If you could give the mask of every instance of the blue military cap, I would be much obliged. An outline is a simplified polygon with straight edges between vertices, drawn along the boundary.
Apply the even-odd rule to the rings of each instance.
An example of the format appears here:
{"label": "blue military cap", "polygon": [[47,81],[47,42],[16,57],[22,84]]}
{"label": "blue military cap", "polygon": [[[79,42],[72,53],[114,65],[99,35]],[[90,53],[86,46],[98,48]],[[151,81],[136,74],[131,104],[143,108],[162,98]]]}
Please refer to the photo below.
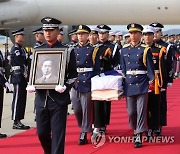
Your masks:
{"label": "blue military cap", "polygon": [[142,32],[143,28],[142,25],[134,23],[130,23],[132,24],[127,25],[127,28],[129,32],[137,31]]}
{"label": "blue military cap", "polygon": [[43,24],[43,30],[50,29],[56,29],[57,28],[58,29],[60,24],[63,23],[57,19],[50,17],[43,17],[45,18],[41,19],[41,21]]}
{"label": "blue military cap", "polygon": [[99,33],[103,33],[108,32],[112,29],[110,27],[104,24],[100,24],[102,25],[98,25],[97,28],[99,28]]}
{"label": "blue military cap", "polygon": [[70,36],[74,34],[76,34],[77,29],[74,29],[70,31],[69,34]]}
{"label": "blue military cap", "polygon": [[33,35],[38,34],[43,34],[43,30],[41,26],[40,28],[38,28],[32,31],[33,33]]}
{"label": "blue military cap", "polygon": [[24,28],[19,28],[21,29],[17,29],[13,31],[12,30],[12,34],[13,36],[18,35],[24,35]]}
{"label": "blue military cap", "polygon": [[160,23],[156,22],[154,22],[149,25],[150,26],[154,27],[158,32],[159,29],[159,31],[163,30],[161,29],[165,27]]}
{"label": "blue military cap", "polygon": [[82,32],[86,33],[90,33],[91,31],[91,30],[88,26],[84,25],[79,25],[79,26],[76,33],[84,33]]}

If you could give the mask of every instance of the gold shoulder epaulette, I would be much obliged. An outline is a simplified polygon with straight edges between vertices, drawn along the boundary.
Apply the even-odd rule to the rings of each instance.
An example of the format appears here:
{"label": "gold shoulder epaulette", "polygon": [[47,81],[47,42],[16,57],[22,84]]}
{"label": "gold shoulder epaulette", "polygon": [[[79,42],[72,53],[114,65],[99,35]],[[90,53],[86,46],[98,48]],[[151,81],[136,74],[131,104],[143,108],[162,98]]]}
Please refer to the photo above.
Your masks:
{"label": "gold shoulder epaulette", "polygon": [[141,44],[141,46],[147,48],[145,47],[149,47],[145,44]]}
{"label": "gold shoulder epaulette", "polygon": [[124,43],[123,48],[126,48],[130,46],[130,44],[125,44]]}

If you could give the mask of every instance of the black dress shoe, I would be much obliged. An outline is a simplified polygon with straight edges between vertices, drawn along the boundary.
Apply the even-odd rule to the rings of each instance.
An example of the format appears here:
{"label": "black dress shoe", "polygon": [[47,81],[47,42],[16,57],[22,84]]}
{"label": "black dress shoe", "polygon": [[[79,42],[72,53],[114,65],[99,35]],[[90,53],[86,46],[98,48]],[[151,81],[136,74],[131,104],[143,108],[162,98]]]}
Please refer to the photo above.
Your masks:
{"label": "black dress shoe", "polygon": [[13,129],[17,129],[24,130],[30,129],[30,126],[27,126],[21,123],[22,122],[18,122],[13,124]]}
{"label": "black dress shoe", "polygon": [[5,134],[1,134],[0,132],[0,138],[6,138],[8,136]]}
{"label": "black dress shoe", "polygon": [[87,133],[83,132],[80,134],[80,137],[78,143],[80,145],[84,145],[88,143],[87,137]]}
{"label": "black dress shoe", "polygon": [[153,138],[152,133],[153,133],[152,129],[148,129],[146,136],[147,136],[147,141],[151,142]]}
{"label": "black dress shoe", "polygon": [[101,128],[100,128],[99,132],[103,134],[106,134],[106,126]]}
{"label": "black dress shoe", "polygon": [[137,148],[141,148],[142,146],[142,138],[141,134],[136,134],[136,138],[134,143],[134,147]]}

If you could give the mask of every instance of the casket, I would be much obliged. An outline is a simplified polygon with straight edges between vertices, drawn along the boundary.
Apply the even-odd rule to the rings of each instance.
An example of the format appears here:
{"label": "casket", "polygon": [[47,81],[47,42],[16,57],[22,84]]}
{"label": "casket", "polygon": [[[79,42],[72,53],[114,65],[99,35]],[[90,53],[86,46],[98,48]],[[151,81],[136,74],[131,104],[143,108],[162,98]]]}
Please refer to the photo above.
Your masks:
{"label": "casket", "polygon": [[122,97],[123,93],[123,91],[122,82],[123,78],[121,73],[114,70],[107,73],[103,73],[92,78],[91,79],[91,94],[92,100],[105,100],[107,101],[118,100]]}

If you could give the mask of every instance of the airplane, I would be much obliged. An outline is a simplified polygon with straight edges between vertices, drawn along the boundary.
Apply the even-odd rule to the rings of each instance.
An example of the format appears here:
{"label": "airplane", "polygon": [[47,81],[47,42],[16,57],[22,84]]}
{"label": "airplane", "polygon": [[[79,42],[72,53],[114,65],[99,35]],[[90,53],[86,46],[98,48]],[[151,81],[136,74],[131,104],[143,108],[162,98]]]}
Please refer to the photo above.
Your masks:
{"label": "airplane", "polygon": [[[170,0],[172,1],[164,0],[149,1],[141,0],[117,0],[115,1],[103,0],[45,0],[0,0],[0,27],[1,33],[6,32],[5,29],[9,29],[10,31],[14,28],[19,27],[26,27],[42,25],[40,21],[43,17],[47,16],[56,18],[62,21],[62,25],[76,25],[80,24],[93,25],[101,24],[118,25],[125,25],[133,22],[143,24],[148,24],[152,22],[157,21],[163,24],[180,24],[179,15],[180,17],[180,10],[179,8],[180,4],[180,0]],[[33,31],[29,30],[30,34]],[[11,38],[11,34],[9,33],[9,34]]]}

